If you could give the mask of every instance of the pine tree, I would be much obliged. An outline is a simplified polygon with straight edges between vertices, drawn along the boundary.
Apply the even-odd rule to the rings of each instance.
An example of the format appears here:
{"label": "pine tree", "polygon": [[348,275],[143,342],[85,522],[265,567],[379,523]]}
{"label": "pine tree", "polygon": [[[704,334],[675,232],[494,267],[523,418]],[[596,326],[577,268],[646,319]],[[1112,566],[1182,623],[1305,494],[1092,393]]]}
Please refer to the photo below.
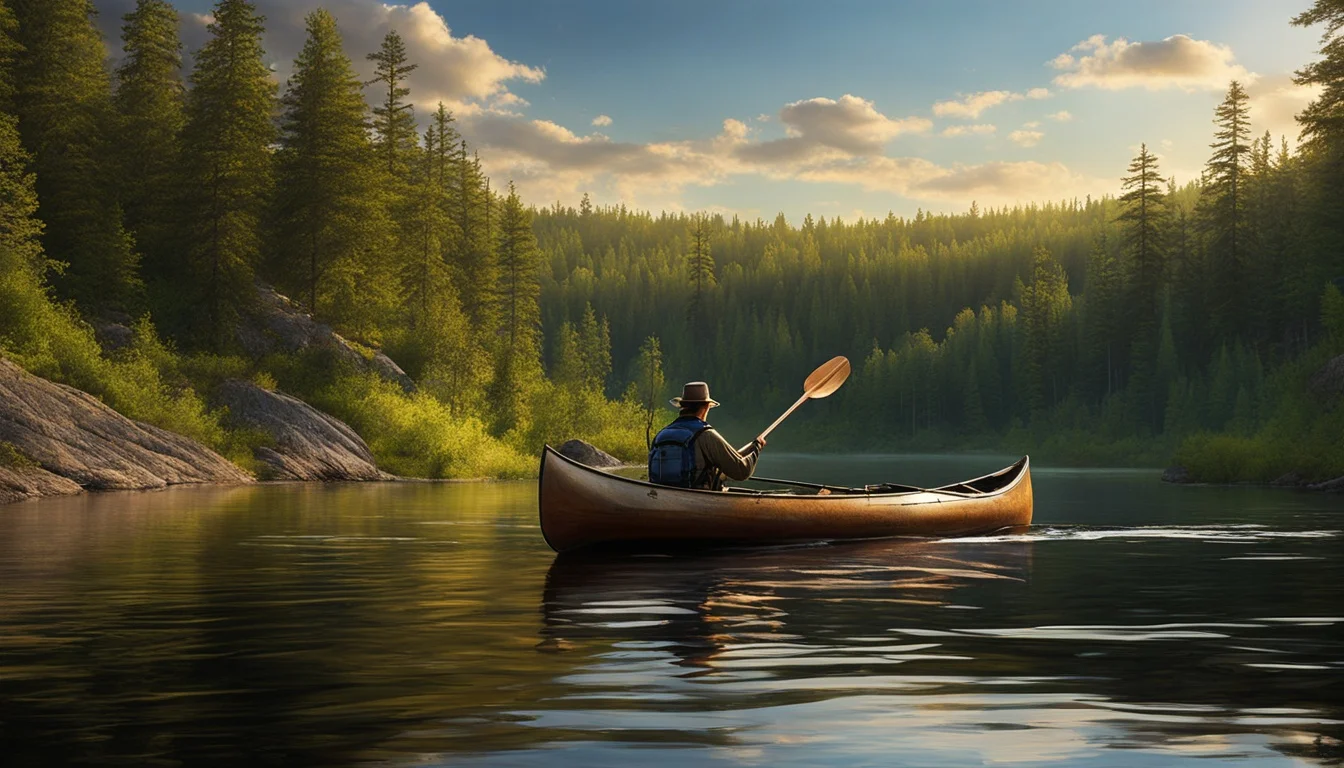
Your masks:
{"label": "pine tree", "polygon": [[1156,159],[1143,144],[1128,169],[1130,174],[1122,180],[1121,211],[1117,218],[1122,228],[1123,243],[1128,255],[1127,264],[1126,329],[1130,337],[1130,383],[1149,419],[1160,419],[1162,411],[1152,412],[1158,390],[1154,388],[1154,375],[1158,342],[1159,294],[1165,281],[1166,260],[1163,236],[1167,230],[1164,185]]}
{"label": "pine tree", "polygon": [[1026,327],[1026,352],[1027,400],[1032,411],[1037,412],[1056,401],[1060,395],[1058,357],[1055,353],[1061,343],[1064,317],[1071,307],[1067,278],[1062,267],[1045,248],[1037,247],[1033,255],[1033,281],[1021,289],[1021,304]]}
{"label": "pine tree", "polygon": [[450,256],[464,310],[483,339],[491,338],[507,319],[500,316],[500,295],[504,288],[500,282],[505,279],[502,248],[496,255],[494,228],[490,220],[490,195],[478,163],[464,140],[459,140],[449,168],[453,178],[451,197],[452,213],[460,239],[453,247]]}
{"label": "pine tree", "polygon": [[273,122],[276,87],[265,62],[261,41],[264,20],[248,0],[219,0],[214,9],[209,39],[195,57],[183,134],[184,204],[181,239],[188,244],[186,251],[194,290],[190,292],[192,336],[217,348],[226,343],[240,311],[252,297],[252,279],[260,254],[260,220],[272,186],[271,147],[276,137]]}
{"label": "pine tree", "polygon": [[364,85],[378,85],[378,105],[374,109],[373,129],[376,137],[376,146],[384,168],[391,178],[402,179],[407,175],[410,157],[416,145],[417,135],[413,104],[405,100],[411,91],[405,85],[406,79],[419,65],[409,63],[404,43],[399,34],[394,30],[387,33],[378,52],[367,55],[367,59],[376,63],[375,77]]}
{"label": "pine tree", "polygon": [[686,256],[686,269],[691,288],[691,293],[687,310],[688,321],[693,347],[696,351],[695,363],[702,368],[705,361],[703,351],[708,334],[707,328],[709,292],[715,284],[714,262],[711,255],[710,236],[706,216],[698,215],[692,218],[690,224],[690,249]]}
{"label": "pine tree", "polygon": [[1118,263],[1112,255],[1104,232],[1096,239],[1087,267],[1085,321],[1088,349],[1085,357],[1089,370],[1090,389],[1098,400],[1108,397],[1122,385],[1120,374],[1123,367],[1120,352],[1120,340],[1127,337],[1123,332],[1123,277]]}
{"label": "pine tree", "polygon": [[511,182],[505,199],[500,224],[500,244],[499,248],[501,316],[503,321],[505,348],[512,354],[535,355],[536,335],[540,320],[538,300],[540,293],[539,271],[540,255],[531,225],[531,219]]}
{"label": "pine tree", "polygon": [[1320,60],[1311,63],[1296,72],[1295,82],[1300,85],[1315,85],[1321,87],[1320,95],[1297,118],[1302,127],[1306,153],[1312,159],[1311,172],[1315,182],[1314,208],[1317,218],[1331,237],[1324,250],[1334,256],[1325,256],[1326,271],[1335,274],[1344,273],[1344,0],[1315,0],[1312,8],[1296,16],[1292,22],[1295,26],[1324,25]]}
{"label": "pine tree", "polygon": [[392,290],[386,256],[391,247],[391,223],[387,217],[373,147],[368,138],[367,108],[361,92],[362,87],[342,49],[341,39],[334,16],[322,9],[309,13],[306,22],[308,36],[283,99],[280,149],[277,155],[276,210],[273,240],[285,284],[297,289],[315,317],[333,321],[368,335]]}
{"label": "pine tree", "polygon": [[651,446],[654,424],[658,414],[663,409],[662,400],[666,384],[663,369],[663,357],[659,340],[657,336],[649,336],[642,343],[633,362],[633,375],[626,395],[627,399],[637,403],[641,410],[646,431],[646,448]]}
{"label": "pine tree", "polygon": [[165,0],[138,0],[135,10],[124,17],[122,44],[126,56],[117,71],[117,86],[114,100],[118,114],[116,153],[120,191],[127,229],[133,234],[143,259],[144,274],[150,280],[164,277],[177,252],[171,240],[174,227],[174,205],[180,153],[179,136],[184,124],[185,87],[182,78],[182,60],[177,11]]}
{"label": "pine tree", "polygon": [[1223,338],[1238,337],[1246,330],[1245,317],[1249,299],[1246,282],[1249,277],[1248,260],[1250,249],[1246,214],[1247,202],[1245,168],[1251,149],[1249,138],[1248,97],[1241,85],[1233,80],[1224,100],[1216,110],[1217,133],[1211,147],[1214,151],[1206,166],[1206,181],[1200,201],[1201,224],[1205,235],[1209,258],[1212,323]]}
{"label": "pine tree", "polygon": [[14,63],[14,104],[25,149],[31,156],[40,206],[39,215],[45,225],[43,247],[49,258],[66,265],[56,284],[62,296],[76,299],[84,311],[132,309],[139,301],[140,286],[132,240],[124,229],[110,169],[101,162],[109,150],[104,139],[113,127],[110,74],[104,64],[105,49],[92,19],[95,11],[90,0],[13,0],[12,10],[18,22],[16,42],[24,49]]}
{"label": "pine tree", "polygon": [[590,303],[585,305],[585,310],[578,329],[578,340],[582,363],[582,380],[585,388],[592,392],[603,393],[612,368],[610,346],[610,326],[605,317],[598,319]]}

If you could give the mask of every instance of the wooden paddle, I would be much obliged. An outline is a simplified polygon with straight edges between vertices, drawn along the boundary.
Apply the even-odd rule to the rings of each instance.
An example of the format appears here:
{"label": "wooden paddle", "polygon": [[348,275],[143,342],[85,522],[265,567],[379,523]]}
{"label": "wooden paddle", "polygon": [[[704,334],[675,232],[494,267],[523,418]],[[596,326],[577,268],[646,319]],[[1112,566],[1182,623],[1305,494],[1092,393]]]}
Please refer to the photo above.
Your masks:
{"label": "wooden paddle", "polygon": [[757,440],[762,440],[802,404],[809,399],[818,399],[826,397],[833,393],[843,384],[850,374],[851,367],[847,358],[843,356],[836,356],[813,371],[805,380],[803,395],[777,419],[758,436]]}

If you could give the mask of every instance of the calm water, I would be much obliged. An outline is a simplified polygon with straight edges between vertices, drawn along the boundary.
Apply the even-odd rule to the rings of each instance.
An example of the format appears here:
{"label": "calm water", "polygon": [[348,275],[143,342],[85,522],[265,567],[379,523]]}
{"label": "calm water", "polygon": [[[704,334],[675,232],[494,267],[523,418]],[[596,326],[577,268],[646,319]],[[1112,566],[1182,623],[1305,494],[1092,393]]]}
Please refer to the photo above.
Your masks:
{"label": "calm water", "polygon": [[[904,540],[735,551],[677,557],[555,558],[539,536],[533,484],[293,485],[101,495],[0,506],[0,749],[4,765],[417,765],[522,766],[1087,764],[1133,766],[1239,761],[1267,765],[1342,765],[1344,752],[1344,498],[1267,490],[1171,487],[1149,472],[1036,469],[1037,526],[1024,535],[937,541]],[[760,471],[838,483],[950,481],[996,469],[1007,459],[875,457],[814,459],[768,455]]]}

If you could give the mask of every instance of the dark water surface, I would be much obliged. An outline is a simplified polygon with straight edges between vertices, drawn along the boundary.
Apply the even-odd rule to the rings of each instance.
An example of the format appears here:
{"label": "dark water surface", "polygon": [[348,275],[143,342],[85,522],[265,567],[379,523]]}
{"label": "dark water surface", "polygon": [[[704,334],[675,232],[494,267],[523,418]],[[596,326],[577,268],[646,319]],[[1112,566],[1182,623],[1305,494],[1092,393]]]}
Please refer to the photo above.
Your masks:
{"label": "dark water surface", "polygon": [[[1036,469],[1036,524],[1027,534],[938,541],[901,540],[733,551],[677,557],[555,558],[539,536],[532,483],[464,484],[293,485],[101,495],[0,506],[0,762],[7,766],[79,764],[128,765],[958,765],[993,763],[1137,766],[1181,764],[1344,765],[1344,498],[1284,491],[1166,486],[1151,472]],[[1008,463],[1002,458],[767,457],[760,471],[839,483],[902,481],[928,485],[981,474]]]}

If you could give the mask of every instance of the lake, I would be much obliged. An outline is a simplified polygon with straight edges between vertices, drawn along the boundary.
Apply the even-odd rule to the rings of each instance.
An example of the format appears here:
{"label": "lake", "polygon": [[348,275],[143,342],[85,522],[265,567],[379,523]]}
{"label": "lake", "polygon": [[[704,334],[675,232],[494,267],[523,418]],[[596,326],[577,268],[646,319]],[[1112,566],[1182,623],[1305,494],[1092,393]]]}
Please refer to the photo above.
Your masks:
{"label": "lake", "polygon": [[[892,540],[659,555],[556,558],[537,528],[534,483],[281,485],[92,495],[0,506],[0,749],[5,765],[383,765],[388,766],[959,765],[993,763],[1130,766],[1239,761],[1254,765],[1342,765],[1344,749],[1344,497],[1251,488],[1181,487],[1161,484],[1153,470],[1067,470],[1033,466],[1037,521],[1027,533],[944,540]],[[767,456],[760,473],[841,484],[889,481],[932,485],[990,472],[1012,461],[1006,457]]]}

